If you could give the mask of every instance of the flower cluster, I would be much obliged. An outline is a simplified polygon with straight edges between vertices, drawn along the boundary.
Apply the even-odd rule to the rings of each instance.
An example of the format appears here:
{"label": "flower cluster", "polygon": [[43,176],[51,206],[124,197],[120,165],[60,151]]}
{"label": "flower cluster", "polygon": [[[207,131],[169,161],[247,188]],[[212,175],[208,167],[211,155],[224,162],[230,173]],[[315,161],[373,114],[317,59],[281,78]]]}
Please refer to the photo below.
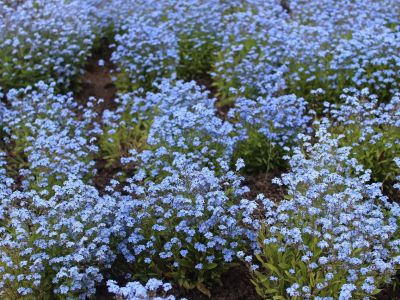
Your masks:
{"label": "flower cluster", "polygon": [[[6,167],[7,164],[6,159],[6,153],[4,152],[0,152],[0,199],[4,199],[10,195],[12,191],[12,188],[13,180],[7,176]],[[0,206],[2,212],[4,204],[1,201]]]}
{"label": "flower cluster", "polygon": [[[48,85],[43,82],[39,82],[33,87],[29,86],[24,89],[17,90],[13,89],[7,93],[7,99],[11,106],[7,108],[0,124],[8,136],[8,141],[14,141],[16,150],[24,154],[28,163],[28,168],[19,170],[20,174],[29,182],[34,182],[41,187],[49,187],[56,182],[65,179],[69,175],[74,175],[82,178],[94,172],[94,162],[91,157],[97,152],[97,147],[93,142],[94,135],[99,130],[94,122],[95,113],[91,110],[80,107],[70,94],[64,95],[56,94],[54,90],[55,82]],[[79,110],[82,118],[77,115]]]}
{"label": "flower cluster", "polygon": [[71,177],[60,186],[54,185],[51,192],[44,190],[38,192],[31,190],[25,192],[17,191],[10,192],[7,186],[10,181],[5,181],[6,187],[1,187],[0,244],[0,272],[1,276],[0,287],[2,297],[16,299],[22,296],[30,296],[40,298],[49,291],[61,297],[77,297],[81,300],[95,293],[95,286],[103,280],[102,270],[110,267],[116,255],[111,248],[112,220],[114,213],[115,201],[112,197],[100,196],[95,188],[84,184],[81,180]]}
{"label": "flower cluster", "polygon": [[[309,87],[324,88],[332,94],[333,90],[351,86],[376,88],[378,92],[385,93],[392,88],[398,88],[396,78],[398,55],[396,38],[398,30],[393,25],[392,18],[396,18],[399,13],[389,9],[394,2],[390,0],[381,2],[369,1],[359,1],[346,4],[347,10],[343,11],[344,2],[338,1],[325,0],[323,1],[292,1],[288,4],[293,10],[292,19],[302,26],[318,29],[315,36],[314,45],[308,53],[299,48],[298,54],[301,65],[290,77],[295,85],[305,80]],[[310,40],[303,36],[304,44],[308,44]],[[309,61],[309,66],[305,65]]]}
{"label": "flower cluster", "polygon": [[6,89],[23,87],[41,80],[55,80],[62,88],[67,88],[76,80],[76,76],[82,73],[85,61],[89,54],[95,38],[93,31],[93,22],[90,13],[90,5],[80,1],[70,1],[54,0],[48,1],[28,0],[16,5],[10,4],[14,1],[0,1],[0,13],[2,17],[0,23],[0,54],[2,58],[2,63],[0,69],[0,86]]}
{"label": "flower cluster", "polygon": [[[389,9],[395,4],[390,0],[378,3],[374,1],[360,1],[350,4],[346,2],[325,0],[327,1],[285,1],[284,8],[277,0],[258,5],[269,5],[269,10],[253,9],[238,12],[234,18],[234,25],[229,26],[234,34],[226,34],[226,38],[212,74],[223,97],[236,98],[230,91],[232,87],[241,92],[240,96],[250,97],[278,95],[285,93],[292,93],[309,98],[311,91],[320,88],[324,89],[329,96],[337,96],[337,92],[344,88],[354,86],[359,88],[367,87],[385,97],[388,91],[398,91],[399,54],[398,29],[391,19],[398,17],[398,12]],[[343,11],[343,5],[351,6],[345,14]]]}
{"label": "flower cluster", "polygon": [[126,23],[121,28],[124,33],[114,36],[117,43],[116,48],[112,55],[111,60],[120,67],[121,76],[126,74],[124,80],[129,82],[119,83],[120,88],[128,88],[132,84],[136,89],[143,86],[150,87],[154,81],[165,76],[171,76],[174,71],[179,60],[178,51],[178,43],[168,23],[156,22],[162,18],[162,11],[156,11],[151,18],[147,15],[134,14],[126,20]]}
{"label": "flower cluster", "polygon": [[[136,88],[140,86],[150,87],[153,81],[159,80],[163,77],[177,76],[181,79],[192,79],[199,76],[203,76],[211,70],[213,62],[216,61],[218,51],[222,47],[224,38],[233,34],[232,29],[235,25],[236,13],[247,10],[250,14],[252,10],[259,9],[258,4],[251,1],[232,1],[228,2],[215,0],[203,1],[191,0],[172,1],[168,0],[158,4],[153,1],[132,1],[129,5],[121,4],[128,9],[115,19],[116,29],[116,43],[112,58],[113,62],[118,64],[120,73],[118,83],[124,88]],[[277,5],[263,5],[263,8],[268,9]],[[121,0],[114,1],[119,4]]]}
{"label": "flower cluster", "polygon": [[234,158],[243,158],[246,164],[245,171],[248,173],[255,173],[274,170],[284,167],[286,164],[283,158],[288,147],[296,144],[298,133],[311,133],[311,129],[309,126],[312,112],[307,110],[307,103],[303,98],[298,98],[294,95],[285,95],[287,96],[260,98],[253,100],[241,97],[236,99],[235,107],[228,112],[233,120],[237,120],[236,129],[240,142],[235,146]]}
{"label": "flower cluster", "polygon": [[288,15],[286,11],[278,1],[242,1],[232,13],[223,17],[225,25],[223,37],[217,59],[214,64],[211,74],[218,90],[219,96],[226,101],[230,102],[231,98],[235,99],[240,91],[239,96],[244,96],[252,98],[259,96],[271,96],[286,87],[286,85],[283,75],[287,69],[286,65],[279,63],[279,56],[282,55],[281,49],[277,47],[280,41],[286,33],[283,31]]}
{"label": "flower cluster", "polygon": [[331,131],[337,134],[345,134],[341,141],[341,145],[353,147],[352,154],[366,169],[371,169],[373,181],[384,183],[385,191],[395,198],[397,196],[390,190],[395,180],[395,177],[400,171],[394,160],[400,153],[400,94],[394,94],[388,103],[384,103],[378,99],[376,95],[370,93],[368,89],[359,90],[355,89],[346,89],[341,96],[342,105],[333,105],[325,102],[326,107],[325,112],[330,117],[333,122]]}
{"label": "flower cluster", "polygon": [[[147,149],[147,155],[153,151],[157,151],[160,148],[166,148],[170,154],[174,152],[185,153],[189,152],[194,162],[200,161],[209,166],[219,157],[229,161],[239,137],[237,128],[229,122],[222,120],[216,116],[215,99],[209,98],[209,93],[205,91],[193,81],[189,82],[175,81],[168,79],[163,79],[159,84],[155,85],[157,92],[149,92],[144,96],[137,96],[138,92],[122,94],[116,101],[120,106],[114,111],[106,110],[103,114],[104,131],[100,139],[100,149],[105,152],[108,158],[122,158],[124,162],[130,161],[130,150],[134,149],[136,153]],[[172,156],[169,160],[164,155],[164,163],[171,162]]]}
{"label": "flower cluster", "polygon": [[250,217],[257,206],[255,202],[241,198],[249,190],[242,185],[242,179],[229,170],[229,166],[221,160],[219,168],[223,175],[218,176],[212,169],[193,163],[190,154],[182,154],[174,153],[174,161],[166,166],[163,155],[171,155],[165,148],[158,151],[154,160],[161,169],[156,173],[156,167],[150,169],[150,174],[146,176],[149,164],[147,152],[143,152],[141,166],[134,177],[128,179],[129,184],[123,188],[125,193],[129,193],[132,197],[125,197],[119,204],[120,210],[116,217],[126,224],[128,236],[120,243],[119,248],[131,265],[134,276],[152,274],[165,275],[172,278],[175,283],[187,288],[195,288],[206,290],[204,286],[216,280],[234,259],[236,252],[245,248],[255,239],[254,227],[257,223]]}
{"label": "flower cluster", "polygon": [[122,297],[123,299],[130,300],[175,300],[174,296],[161,297],[155,296],[156,292],[161,288],[164,293],[168,292],[171,288],[171,285],[169,284],[153,278],[151,279],[144,285],[136,281],[127,283],[125,287],[120,287],[115,281],[109,280],[107,283],[108,291],[113,294]]}
{"label": "flower cluster", "polygon": [[311,133],[309,125],[311,117],[307,108],[307,103],[304,99],[296,97],[295,95],[287,95],[279,97],[264,98],[260,97],[254,100],[243,98],[238,98],[235,103],[235,108],[229,112],[233,116],[237,114],[241,126],[248,128],[252,128],[256,130],[272,143],[282,146],[289,146],[295,142],[299,133]]}
{"label": "flower cluster", "polygon": [[202,161],[206,164],[217,158],[222,158],[229,160],[238,139],[234,127],[231,123],[222,120],[216,116],[215,99],[210,99],[207,92],[202,91],[200,87],[193,81],[186,83],[179,81],[173,85],[168,81],[164,80],[159,87],[160,89],[159,93],[153,94],[149,94],[147,98],[154,99],[153,102],[159,101],[158,114],[154,119],[149,134],[147,142],[153,148],[165,147],[170,152],[190,153],[192,157],[193,161]]}
{"label": "flower cluster", "polygon": [[309,138],[305,137],[302,148],[297,148],[290,160],[291,171],[275,182],[288,186],[288,198],[276,204],[267,199],[263,199],[265,207],[265,227],[260,233],[259,240],[262,251],[257,257],[264,273],[255,273],[256,283],[266,296],[281,295],[310,299],[316,296],[345,299],[375,295],[378,287],[390,282],[400,258],[398,232],[399,205],[389,202],[387,197],[382,194],[379,183],[370,183],[370,172],[364,170],[354,158],[350,158],[351,147],[339,147],[340,140],[330,137],[323,125],[317,133],[318,142],[312,145]]}
{"label": "flower cluster", "polygon": [[128,156],[130,150],[134,149],[138,151],[145,149],[149,129],[156,112],[155,110],[158,100],[139,96],[138,91],[121,94],[114,100],[118,105],[115,111],[106,109],[103,113],[102,118],[102,132],[99,136],[99,145],[101,156],[108,161],[108,164],[112,164],[124,157]]}
{"label": "flower cluster", "polygon": [[[193,288],[214,299],[212,288],[220,283],[224,273],[237,264],[248,265],[257,293],[264,298],[325,299],[365,299],[375,296],[384,285],[390,283],[400,262],[400,197],[400,40],[398,0],[163,0],[0,0],[0,299],[86,299],[94,297],[107,284],[108,292],[118,299],[176,299],[171,294],[172,284],[180,295]],[[118,95],[104,100],[84,95],[101,93],[101,89],[82,91],[79,82],[87,82],[89,87],[102,83],[88,81],[103,76],[112,76]],[[273,202],[271,192],[257,177],[283,174],[271,183],[282,186],[283,200]],[[254,197],[260,189],[265,193]]]}
{"label": "flower cluster", "polygon": [[189,288],[197,288],[208,294],[206,285],[218,279],[220,275],[235,258],[235,253],[255,240],[254,226],[257,222],[252,221],[251,214],[257,205],[252,201],[241,198],[249,190],[242,185],[242,178],[231,171],[228,165],[235,141],[233,126],[215,116],[214,99],[209,99],[207,94],[194,82],[185,83],[180,81],[174,83],[169,80],[164,80],[157,86],[159,93],[147,93],[144,108],[153,105],[155,115],[151,124],[147,142],[149,149],[138,152],[132,149],[127,157],[122,158],[122,164],[135,162],[136,168],[135,175],[126,180],[127,184],[122,184],[122,191],[130,195],[121,198],[116,222],[125,227],[126,236],[119,245],[119,250],[131,266],[132,275],[138,278],[154,273],[162,276],[166,274],[173,279],[173,283]]}

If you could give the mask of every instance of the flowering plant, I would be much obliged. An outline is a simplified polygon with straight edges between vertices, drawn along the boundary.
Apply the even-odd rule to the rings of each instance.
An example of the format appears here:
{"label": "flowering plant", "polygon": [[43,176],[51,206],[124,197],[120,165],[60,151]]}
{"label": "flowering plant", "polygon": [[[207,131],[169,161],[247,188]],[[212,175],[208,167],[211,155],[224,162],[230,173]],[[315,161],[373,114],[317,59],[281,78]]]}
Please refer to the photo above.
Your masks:
{"label": "flowering plant", "polygon": [[310,299],[316,297],[337,297],[341,299],[360,298],[376,295],[381,286],[391,281],[399,262],[398,218],[400,212],[398,204],[389,202],[386,196],[382,194],[379,183],[369,183],[370,175],[354,158],[350,158],[351,148],[339,146],[340,141],[330,136],[322,127],[317,134],[318,142],[312,145],[307,137],[302,148],[297,148],[289,161],[291,170],[275,182],[288,186],[288,196],[278,204],[264,198],[265,212],[265,221],[262,229],[259,233],[259,243],[262,251],[256,254],[259,269],[253,272],[253,281],[259,294],[264,297],[284,296],[296,299]]}

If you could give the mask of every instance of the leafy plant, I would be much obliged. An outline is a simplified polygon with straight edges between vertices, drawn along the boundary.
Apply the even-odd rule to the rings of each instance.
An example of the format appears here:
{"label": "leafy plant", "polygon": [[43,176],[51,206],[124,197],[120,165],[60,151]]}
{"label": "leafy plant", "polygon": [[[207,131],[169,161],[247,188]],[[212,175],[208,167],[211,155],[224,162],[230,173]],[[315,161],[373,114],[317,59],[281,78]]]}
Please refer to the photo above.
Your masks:
{"label": "leafy plant", "polygon": [[311,128],[307,125],[311,120],[310,113],[306,111],[307,104],[304,100],[293,95],[287,95],[279,97],[259,97],[254,100],[240,97],[236,101],[236,105],[229,113],[233,121],[238,122],[235,124],[239,137],[239,141],[235,147],[234,160],[240,157],[244,159],[246,165],[244,170],[248,173],[268,172],[286,167],[286,163],[283,157],[289,148],[297,143],[298,139],[297,134],[302,133],[311,132]]}
{"label": "leafy plant", "polygon": [[238,142],[236,146],[232,159],[232,163],[238,160],[237,159],[241,158],[245,161],[245,166],[243,170],[246,174],[256,174],[262,172],[271,172],[275,170],[281,170],[287,168],[287,162],[283,158],[286,153],[282,147],[267,140],[261,133],[254,129],[248,129],[248,137],[243,141]]}
{"label": "leafy plant", "polygon": [[106,166],[110,166],[123,157],[128,155],[129,150],[134,149],[140,151],[146,148],[148,134],[153,117],[156,113],[156,108],[144,107],[145,99],[136,96],[132,94],[125,94],[121,96],[120,106],[115,113],[106,109],[103,115],[103,121],[104,125],[103,130],[99,138],[100,157],[106,161]]}
{"label": "leafy plant", "polygon": [[177,68],[177,77],[184,80],[192,80],[201,78],[207,75],[210,70],[215,58],[215,54],[218,48],[215,41],[213,39],[208,33],[203,33],[199,31],[195,31],[196,34],[187,35],[185,34],[181,35],[179,39],[179,64]]}
{"label": "leafy plant", "polygon": [[[242,87],[241,80],[237,75],[236,67],[246,58],[250,51],[259,52],[257,42],[253,39],[250,38],[238,45],[233,44],[228,48],[223,49],[218,52],[212,69],[213,79],[213,85],[217,91],[217,96],[220,100],[218,104],[222,106],[234,104],[234,101],[241,87],[240,94],[242,96],[253,97],[256,91],[248,86]],[[230,38],[234,40],[234,37]]]}
{"label": "leafy plant", "polygon": [[94,39],[93,29],[91,25],[88,7],[77,7],[75,3],[70,3],[63,1],[52,1],[45,4],[39,1],[24,1],[23,3],[14,7],[4,3],[0,4],[3,25],[0,30],[1,41],[0,46],[0,58],[2,62],[0,69],[0,85],[6,92],[12,88],[21,88],[30,84],[34,84],[41,80],[57,82],[59,90],[65,91],[65,89],[77,85],[86,60],[89,55]]}
{"label": "leafy plant", "polygon": [[288,186],[288,196],[281,202],[277,204],[267,199],[261,198],[265,206],[265,216],[264,225],[259,232],[259,240],[260,251],[256,253],[257,262],[252,266],[253,282],[259,295],[266,299],[312,299],[316,297],[333,297],[342,299],[361,298],[376,295],[382,286],[391,280],[398,265],[398,247],[391,247],[398,242],[399,230],[398,224],[399,216],[399,206],[388,202],[387,197],[383,196],[379,184],[369,184],[369,173],[364,173],[362,166],[358,165],[356,160],[350,158],[351,148],[340,148],[338,139],[333,139],[326,132],[326,128],[322,128],[317,132],[318,142],[312,145],[307,138],[303,149],[297,148],[290,160],[291,172],[283,175],[277,183]]}
{"label": "leafy plant", "polygon": [[398,94],[393,95],[389,103],[385,104],[379,102],[377,96],[370,93],[368,89],[364,89],[360,91],[355,89],[347,89],[341,98],[344,102],[341,106],[333,105],[327,105],[326,113],[332,116],[334,122],[331,131],[337,135],[343,135],[340,145],[353,147],[352,157],[356,158],[365,168],[371,170],[371,180],[374,182],[381,182],[383,185],[383,191],[394,199],[398,200],[398,193],[393,188],[396,175],[400,172],[399,168],[395,163],[395,158],[400,154],[400,128],[399,124],[400,116],[398,110],[400,101]]}
{"label": "leafy plant", "polygon": [[[172,283],[187,289],[197,289],[210,297],[210,284],[219,283],[221,274],[233,265],[236,251],[243,250],[247,239],[253,240],[254,236],[249,217],[256,206],[254,202],[239,199],[248,189],[240,186],[241,178],[228,169],[228,165],[221,160],[221,166],[214,168],[222,171],[220,176],[210,168],[194,164],[190,157],[190,153],[186,155],[175,152],[174,163],[169,164],[167,160],[163,160],[162,150],[151,158],[148,152],[138,156],[141,168],[135,176],[129,180],[130,184],[124,191],[131,193],[133,197],[121,202],[121,210],[116,219],[126,220],[129,229],[129,235],[119,246],[130,265],[134,278],[142,280],[159,276],[166,278]],[[149,166],[159,164],[162,160],[164,164],[163,173],[157,172],[154,167],[150,167],[150,174],[146,170]],[[129,206],[129,217],[126,213]]]}

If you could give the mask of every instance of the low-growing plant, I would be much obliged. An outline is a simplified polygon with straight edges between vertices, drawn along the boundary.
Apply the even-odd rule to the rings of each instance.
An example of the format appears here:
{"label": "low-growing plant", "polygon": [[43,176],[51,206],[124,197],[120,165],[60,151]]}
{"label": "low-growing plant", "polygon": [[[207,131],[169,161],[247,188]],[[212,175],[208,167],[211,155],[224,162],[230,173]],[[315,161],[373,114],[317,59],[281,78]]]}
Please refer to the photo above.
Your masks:
{"label": "low-growing plant", "polygon": [[215,60],[211,74],[221,106],[232,105],[238,96],[250,98],[255,98],[259,96],[274,96],[286,86],[282,76],[286,68],[279,60],[280,51],[278,34],[283,32],[283,26],[286,22],[287,14],[279,3],[242,1],[230,9],[228,13],[224,15],[224,33],[220,49]]}
{"label": "low-growing plant", "polygon": [[[266,299],[360,299],[375,298],[380,289],[390,286],[400,262],[400,208],[398,204],[400,184],[400,98],[399,13],[397,0],[334,1],[326,0],[265,1],[261,0],[0,0],[0,299],[91,299],[102,293],[106,279],[110,297],[123,300],[172,299],[170,281],[180,294],[199,294],[194,288],[211,298],[223,275],[242,260],[249,264],[251,279],[259,295]],[[117,108],[104,111],[93,97],[78,99],[63,91],[78,91],[80,80],[88,81],[90,95],[92,77],[99,85],[111,65],[117,67],[110,73],[118,89]],[[244,185],[240,173],[257,178],[253,188],[260,189],[257,172],[288,172],[274,182],[286,186],[287,195],[278,203],[261,196],[254,200],[246,199],[255,192]],[[92,48],[101,69],[91,70],[82,78]],[[201,82],[217,94],[216,100],[200,86]],[[320,122],[311,123],[315,115]]]}
{"label": "low-growing plant", "polygon": [[1,40],[0,45],[0,58],[2,62],[0,69],[0,85],[6,91],[12,88],[21,88],[42,80],[48,81],[53,80],[57,82],[59,89],[64,91],[78,82],[95,37],[89,13],[90,6],[74,1],[60,1],[56,0],[47,2],[35,1],[25,1],[15,7],[2,2],[0,6],[2,17],[2,25],[0,29]]}
{"label": "low-growing plant", "polygon": [[[113,294],[116,295],[117,299],[124,300],[137,300],[141,299],[146,300],[175,300],[175,297],[171,295],[166,297],[166,295],[171,288],[172,288],[170,284],[164,283],[160,280],[152,278],[153,279],[149,279],[145,285],[143,285],[139,282],[128,282],[125,287],[120,287],[115,281],[111,280],[107,281],[108,291]],[[159,295],[163,295],[162,297]]]}
{"label": "low-growing plant", "polygon": [[240,157],[244,159],[245,163],[244,170],[248,173],[270,172],[279,169],[283,169],[287,166],[283,157],[290,146],[296,145],[297,139],[297,134],[310,132],[309,124],[312,118],[307,111],[307,104],[304,100],[293,95],[286,95],[288,96],[260,98],[253,100],[239,97],[236,101],[236,105],[229,113],[233,120],[237,119],[236,127],[239,134],[239,141],[236,145],[233,157],[234,160]]}
{"label": "low-growing plant", "polygon": [[[249,190],[241,185],[242,178],[230,171],[226,162],[220,161],[221,166],[216,167],[224,175],[219,175],[211,169],[192,161],[190,153],[184,154],[174,153],[175,157],[171,165],[162,156],[169,155],[165,149],[161,149],[150,161],[148,153],[144,152],[137,157],[141,168],[134,177],[128,180],[129,186],[124,187],[124,191],[132,195],[121,202],[121,211],[116,217],[127,224],[129,234],[118,247],[129,264],[133,278],[142,280],[159,276],[167,279],[173,284],[188,289],[197,289],[210,296],[210,286],[214,283],[219,283],[221,274],[234,264],[236,251],[247,249],[254,240],[255,234],[252,228],[254,225],[250,217],[257,205],[252,201],[240,198]],[[162,165],[164,173],[159,173],[155,168],[148,170],[148,165]]]}
{"label": "low-growing plant", "polygon": [[[233,104],[237,95],[239,89],[242,85],[242,83],[239,76],[235,75],[235,70],[239,64],[243,61],[250,52],[257,53],[258,50],[256,41],[252,39],[248,39],[235,47],[235,44],[231,45],[231,48],[224,49],[219,51],[216,57],[212,72],[213,84],[217,91],[217,96],[220,100],[219,104],[220,106]],[[250,89],[249,85],[245,85],[245,90],[240,90],[241,95],[250,97],[255,95],[255,91]]]}
{"label": "low-growing plant", "polygon": [[[399,59],[398,52],[399,44],[395,37],[397,33],[381,27],[369,27],[356,31],[348,31],[342,34],[326,32],[315,26],[315,31],[310,33],[315,35],[314,45],[304,44],[297,49],[298,53],[290,58],[289,71],[286,76],[286,82],[288,86],[288,91],[305,98],[310,102],[314,101],[310,91],[321,88],[325,91],[326,101],[333,103],[340,101],[340,94],[344,88],[355,87],[359,89],[368,88],[373,93],[379,95],[380,100],[384,102],[390,101],[391,95],[399,89],[398,75],[399,71],[397,64]],[[321,102],[314,103],[316,112],[322,113],[323,107]],[[305,31],[299,30],[299,34],[304,34],[311,29]]]}
{"label": "low-growing plant", "polygon": [[13,143],[13,155],[9,159],[14,161],[14,166],[19,167],[26,166],[26,169],[16,169],[29,185],[39,187],[48,187],[66,180],[68,175],[73,175],[86,180],[90,179],[94,171],[93,155],[97,152],[97,146],[92,143],[98,128],[94,120],[96,114],[87,108],[80,107],[70,94],[65,95],[55,94],[55,82],[48,85],[43,82],[39,82],[35,86],[17,90],[12,89],[6,94],[11,108],[7,108],[1,123],[5,132],[9,137],[8,143]]}
{"label": "low-growing plant", "polygon": [[288,163],[283,158],[286,152],[281,146],[266,139],[263,134],[253,128],[249,128],[247,131],[247,139],[237,142],[232,158],[232,164],[240,158],[242,158],[245,162],[245,166],[243,170],[246,174],[256,174],[262,172],[271,172],[275,170],[279,170],[286,169]]}
{"label": "low-growing plant", "polygon": [[[61,186],[53,186],[51,191],[45,190],[38,192],[31,190],[26,192],[14,191],[9,188],[0,186],[1,205],[0,226],[0,294],[3,299],[25,299],[29,298],[42,299],[82,299],[93,295],[96,291],[95,286],[103,280],[102,270],[110,268],[115,256],[111,247],[113,231],[111,226],[114,214],[115,201],[112,197],[100,196],[95,188],[84,184],[81,180],[71,177]],[[4,181],[7,186],[11,181]]]}
{"label": "low-growing plant", "polygon": [[157,106],[149,100],[145,98],[139,97],[133,93],[121,94],[116,101],[119,105],[116,111],[105,110],[102,117],[103,129],[102,133],[98,137],[100,150],[99,157],[106,161],[106,166],[108,167],[114,164],[123,157],[128,155],[129,150],[134,149],[140,151],[146,148],[148,133],[153,119],[156,114]]}
{"label": "low-growing plant", "polygon": [[228,122],[226,122],[215,116],[215,108],[210,108],[202,104],[196,104],[190,108],[176,106],[173,112],[167,114],[163,114],[155,118],[149,133],[148,143],[151,149],[156,149],[164,146],[170,153],[177,152],[191,153],[193,160],[197,160],[207,166],[214,167],[217,160],[221,158],[229,159],[233,152],[237,139],[233,126]]}
{"label": "low-growing plant", "polygon": [[[193,81],[186,83],[182,81],[172,82],[165,79],[159,87],[160,91],[157,93],[149,93],[147,96],[148,101],[158,104],[157,108],[158,112],[153,121],[147,141],[149,150],[157,150],[161,148],[167,149],[168,153],[190,153],[192,160],[211,168],[215,168],[217,159],[223,158],[228,160],[232,154],[236,143],[238,139],[237,134],[232,124],[217,117],[215,105],[216,100],[208,97],[209,93],[205,91]],[[171,163],[172,159],[167,161]]]}
{"label": "low-growing plant", "polygon": [[128,158],[130,150],[137,152],[145,150],[156,150],[160,148],[166,148],[170,154],[175,151],[192,153],[193,160],[203,161],[204,165],[212,166],[216,159],[223,157],[230,157],[237,139],[233,126],[228,122],[224,122],[215,115],[214,99],[210,99],[207,92],[203,91],[194,81],[187,82],[165,79],[156,87],[160,90],[154,93],[148,92],[145,97],[138,97],[133,94],[120,95],[120,105],[116,112],[105,111],[103,118],[104,130],[99,143],[103,159],[107,160],[109,165],[118,160]]}
{"label": "low-growing plant", "polygon": [[177,68],[177,78],[185,80],[192,80],[204,78],[211,69],[213,62],[215,58],[215,54],[218,48],[216,41],[213,38],[208,32],[204,33],[198,30],[196,34],[188,35],[184,34],[179,37],[179,64]]}
{"label": "low-growing plant", "polygon": [[246,245],[245,240],[254,240],[254,232],[251,228],[250,213],[255,207],[252,202],[239,199],[248,189],[240,185],[242,179],[229,170],[228,162],[236,140],[232,124],[223,121],[215,116],[214,100],[194,82],[188,82],[163,80],[159,86],[159,93],[147,93],[145,103],[153,107],[157,112],[152,123],[147,141],[147,149],[140,152],[133,149],[129,152],[130,156],[121,159],[122,163],[134,162],[137,168],[134,176],[125,181],[129,184],[120,188],[129,195],[121,203],[121,210],[116,219],[126,224],[128,235],[119,247],[129,265],[133,278],[142,281],[152,277],[163,277],[178,285],[187,289],[195,288],[210,296],[209,285],[219,281],[221,275],[231,264],[237,251]]}
{"label": "low-growing plant", "polygon": [[[367,87],[387,102],[391,93],[399,90],[398,72],[398,48],[397,31],[381,25],[390,23],[390,19],[382,16],[370,20],[370,24],[358,17],[364,13],[371,14],[370,9],[361,11],[362,5],[355,7],[348,20],[327,20],[327,23],[307,20],[297,11],[293,17],[287,17],[287,14],[271,9],[267,21],[257,18],[260,11],[251,14],[239,13],[232,17],[232,24],[228,23],[224,41],[214,65],[212,75],[220,97],[230,105],[238,95],[253,98],[259,96],[276,96],[293,93],[306,99],[317,113],[321,114],[324,106],[309,93],[317,89],[324,89],[327,101],[337,102],[342,89],[353,86],[360,88]],[[335,19],[336,14],[326,15],[324,9],[340,9],[333,4],[324,3],[315,10],[321,9],[321,18]],[[308,5],[303,2],[299,7],[299,11]],[[307,19],[315,17],[314,12]],[[311,6],[316,5],[312,0]],[[351,22],[356,23],[354,28]],[[383,15],[391,13],[386,11]],[[333,24],[328,21],[338,22]]]}
{"label": "low-growing plant", "polygon": [[378,293],[381,287],[391,281],[399,264],[399,206],[388,202],[388,198],[382,194],[379,183],[369,183],[370,174],[350,156],[351,148],[341,148],[339,140],[333,139],[322,127],[317,134],[318,142],[313,145],[306,138],[302,149],[297,148],[289,161],[291,171],[275,182],[288,186],[288,193],[286,199],[277,204],[267,199],[262,199],[265,206],[265,222],[259,233],[259,243],[261,251],[256,253],[257,259],[253,268],[253,282],[259,295],[265,299],[309,299],[336,298],[343,299],[372,297]]}
{"label": "low-growing plant", "polygon": [[127,92],[142,88],[146,91],[152,90],[155,82],[159,81],[161,78],[173,76],[176,70],[176,67],[179,62],[178,45],[178,41],[169,23],[161,21],[162,17],[158,14],[153,18],[148,18],[148,16],[143,16],[138,12],[127,19],[122,27],[122,33],[115,35],[116,45],[111,57],[111,61],[118,66],[118,74],[116,82],[116,86],[120,92]]}
{"label": "low-growing plant", "polygon": [[341,140],[341,145],[353,147],[352,157],[356,158],[365,168],[371,170],[371,181],[382,183],[384,192],[394,199],[398,200],[398,193],[393,188],[396,176],[400,171],[399,167],[395,163],[395,158],[399,156],[400,150],[400,115],[399,111],[400,103],[400,99],[398,94],[393,95],[389,103],[385,104],[381,103],[376,95],[370,93],[368,89],[359,90],[353,89],[346,89],[344,94],[341,97],[343,104],[339,106],[327,104],[326,113],[331,116],[334,121],[331,130],[335,134],[344,136]]}

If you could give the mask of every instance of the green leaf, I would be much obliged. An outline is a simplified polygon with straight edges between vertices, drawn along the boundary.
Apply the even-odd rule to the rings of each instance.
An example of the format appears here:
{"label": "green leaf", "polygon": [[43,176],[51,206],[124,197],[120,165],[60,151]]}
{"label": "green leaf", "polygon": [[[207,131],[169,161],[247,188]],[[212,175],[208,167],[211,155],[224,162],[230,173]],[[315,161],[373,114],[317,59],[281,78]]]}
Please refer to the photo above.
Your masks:
{"label": "green leaf", "polygon": [[204,294],[208,297],[211,298],[211,293],[209,289],[203,284],[202,283],[198,283],[196,286],[196,287],[200,292]]}
{"label": "green leaf", "polygon": [[211,264],[207,264],[205,268],[205,269],[210,270],[214,269],[219,266],[218,265],[217,263],[209,263]]}
{"label": "green leaf", "polygon": [[264,267],[265,266],[274,273],[279,275],[280,273],[280,272],[277,267],[276,267],[272,264],[268,263],[264,263]]}

